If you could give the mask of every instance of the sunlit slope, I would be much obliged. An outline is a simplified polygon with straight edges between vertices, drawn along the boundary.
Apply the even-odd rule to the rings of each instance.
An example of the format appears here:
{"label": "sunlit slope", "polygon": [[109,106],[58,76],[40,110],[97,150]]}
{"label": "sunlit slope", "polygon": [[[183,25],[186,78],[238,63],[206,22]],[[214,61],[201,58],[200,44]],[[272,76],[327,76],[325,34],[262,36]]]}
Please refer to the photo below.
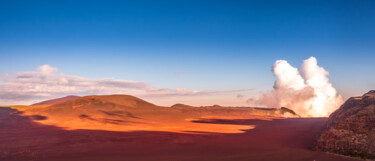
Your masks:
{"label": "sunlit slope", "polygon": [[266,119],[281,118],[281,112],[277,109],[269,109],[237,107],[224,107],[216,105],[215,106],[195,107],[179,104],[169,107],[158,106],[138,98],[127,95],[105,95],[103,96],[87,96],[74,99],[61,103],[43,107],[37,106],[31,106],[27,109],[23,108],[26,115],[36,115],[45,116],[37,122],[45,124],[53,125],[70,129],[96,129],[116,131],[137,131],[141,130],[150,131],[194,132],[208,132],[231,133],[238,133],[245,129],[249,129],[253,128],[252,126],[211,124],[195,123],[191,120],[208,119]]}
{"label": "sunlit slope", "polygon": [[79,98],[79,96],[69,95],[71,96],[67,96],[65,97],[59,98],[48,100],[33,104],[34,105],[51,105],[60,103],[68,101],[74,99]]}

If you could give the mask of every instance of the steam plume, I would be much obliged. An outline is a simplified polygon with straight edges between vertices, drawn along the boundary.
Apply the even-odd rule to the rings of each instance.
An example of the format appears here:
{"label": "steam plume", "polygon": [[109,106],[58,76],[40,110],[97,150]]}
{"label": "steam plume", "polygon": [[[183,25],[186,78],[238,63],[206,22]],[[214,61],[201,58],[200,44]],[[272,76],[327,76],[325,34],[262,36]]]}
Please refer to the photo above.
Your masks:
{"label": "steam plume", "polygon": [[262,95],[257,99],[249,99],[248,103],[254,106],[281,107],[289,107],[302,116],[309,117],[309,116],[318,117],[327,116],[339,107],[343,101],[342,96],[338,94],[336,90],[329,81],[328,77],[329,73],[323,68],[318,66],[316,57],[311,57],[308,59],[304,60],[299,70],[297,68],[293,67],[285,60],[277,60],[273,66],[272,70],[277,79],[274,85],[274,89],[268,93]]}

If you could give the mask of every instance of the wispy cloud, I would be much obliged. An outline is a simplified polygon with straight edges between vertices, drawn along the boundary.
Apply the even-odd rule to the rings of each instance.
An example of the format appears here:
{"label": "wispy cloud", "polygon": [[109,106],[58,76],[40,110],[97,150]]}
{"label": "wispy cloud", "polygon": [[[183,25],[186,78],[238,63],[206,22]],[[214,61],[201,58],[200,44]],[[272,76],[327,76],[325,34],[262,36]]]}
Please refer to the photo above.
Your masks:
{"label": "wispy cloud", "polygon": [[185,73],[181,71],[177,71],[176,74],[181,75]]}
{"label": "wispy cloud", "polygon": [[31,103],[42,100],[70,95],[86,95],[125,94],[134,95],[140,97],[160,97],[183,96],[189,96],[210,95],[237,92],[247,90],[213,91],[202,91],[183,89],[167,89],[154,87],[144,82],[126,80],[110,79],[112,78],[102,79],[91,79],[78,76],[73,76],[58,72],[58,69],[49,65],[41,65],[37,71],[19,72],[11,74],[6,73],[4,77],[0,79],[0,104],[18,104]]}
{"label": "wispy cloud", "polygon": [[244,98],[244,95],[240,94],[237,94],[236,97],[240,99]]}

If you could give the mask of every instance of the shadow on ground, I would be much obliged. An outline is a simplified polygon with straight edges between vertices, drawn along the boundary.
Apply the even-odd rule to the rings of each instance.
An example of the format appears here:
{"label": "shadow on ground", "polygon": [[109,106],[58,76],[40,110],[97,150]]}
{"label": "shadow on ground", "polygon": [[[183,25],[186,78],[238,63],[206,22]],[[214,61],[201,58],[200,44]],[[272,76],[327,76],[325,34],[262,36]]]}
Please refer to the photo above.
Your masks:
{"label": "shadow on ground", "polygon": [[217,161],[278,160],[317,160],[340,160],[344,161],[355,160],[355,159],[310,150],[315,138],[319,133],[327,119],[325,118],[310,118],[284,119],[268,121],[260,120],[203,120],[195,121],[198,126],[203,123],[247,125],[256,125],[255,129],[247,130],[243,133],[237,134],[206,133],[202,134],[138,131],[130,132],[119,132],[95,130],[65,130],[59,127],[43,125],[32,121],[47,119],[43,116],[34,116],[28,117],[22,116],[19,111],[4,107],[0,107],[0,160],[13,161],[64,161],[68,160],[73,161],[94,161],[98,160],[115,161],[125,160],[140,161],[156,161],[160,160],[183,161],[202,161],[213,160]]}

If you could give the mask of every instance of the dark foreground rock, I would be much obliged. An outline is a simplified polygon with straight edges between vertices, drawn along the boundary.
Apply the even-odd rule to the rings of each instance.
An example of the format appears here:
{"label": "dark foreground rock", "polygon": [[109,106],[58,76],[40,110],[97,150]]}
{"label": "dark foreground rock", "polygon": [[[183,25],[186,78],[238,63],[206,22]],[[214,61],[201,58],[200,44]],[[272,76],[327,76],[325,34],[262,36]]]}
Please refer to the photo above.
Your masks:
{"label": "dark foreground rock", "polygon": [[365,158],[375,159],[375,90],[373,90],[360,97],[353,97],[347,100],[340,108],[330,115],[329,119],[327,123],[327,128],[318,139],[316,144],[316,148],[325,151],[337,153],[345,155],[354,156],[358,157]]}

